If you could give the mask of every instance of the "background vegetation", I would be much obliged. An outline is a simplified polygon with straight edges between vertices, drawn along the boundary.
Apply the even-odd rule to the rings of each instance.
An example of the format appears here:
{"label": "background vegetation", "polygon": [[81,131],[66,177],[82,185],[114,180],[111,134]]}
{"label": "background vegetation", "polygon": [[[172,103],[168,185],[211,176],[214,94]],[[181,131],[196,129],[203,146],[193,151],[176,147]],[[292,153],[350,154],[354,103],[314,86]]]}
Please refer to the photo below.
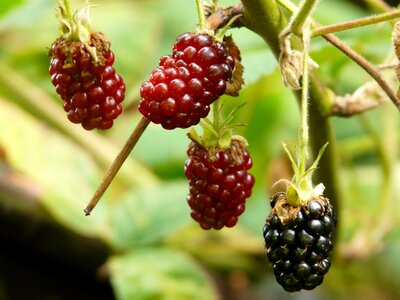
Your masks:
{"label": "background vegetation", "polygon": [[[237,114],[237,120],[249,125],[236,131],[247,138],[254,163],[252,171],[256,178],[254,193],[236,227],[219,231],[203,231],[191,220],[185,199],[188,189],[183,169],[188,141],[184,130],[165,131],[159,126],[150,125],[91,217],[84,217],[83,210],[106,170],[140,118],[137,109],[139,87],[164,54],[169,54],[176,37],[183,32],[195,30],[197,21],[195,1],[153,0],[139,1],[96,1],[91,11],[93,28],[107,34],[116,57],[116,68],[127,84],[124,112],[110,131],[87,131],[68,122],[48,76],[48,49],[58,35],[54,14],[55,0],[21,0],[0,2],[0,299],[233,299],[285,299],[287,295],[276,282],[264,254],[262,228],[269,209],[268,199],[272,182],[291,175],[280,141],[296,142],[299,120],[297,101],[291,91],[283,86],[275,58],[263,40],[253,32],[245,28],[230,30],[241,50],[246,84],[238,98],[226,98],[227,109],[240,103],[249,103]],[[341,215],[333,264],[322,286],[313,291],[293,294],[294,299],[400,299],[400,247],[398,170],[398,110],[389,102],[352,118],[331,117],[336,139],[341,197],[336,200]],[[311,56],[320,66],[316,75],[338,95],[352,93],[371,78],[339,51],[320,37],[312,40]],[[393,25],[389,22],[339,33],[339,37],[374,64],[391,62],[393,58],[391,35]],[[375,1],[337,1],[322,1],[313,17],[323,24],[331,24],[377,13]],[[221,0],[219,5],[231,5],[238,1]],[[73,7],[81,7],[83,1],[72,1]],[[392,78],[395,72],[387,71],[388,79]]]}

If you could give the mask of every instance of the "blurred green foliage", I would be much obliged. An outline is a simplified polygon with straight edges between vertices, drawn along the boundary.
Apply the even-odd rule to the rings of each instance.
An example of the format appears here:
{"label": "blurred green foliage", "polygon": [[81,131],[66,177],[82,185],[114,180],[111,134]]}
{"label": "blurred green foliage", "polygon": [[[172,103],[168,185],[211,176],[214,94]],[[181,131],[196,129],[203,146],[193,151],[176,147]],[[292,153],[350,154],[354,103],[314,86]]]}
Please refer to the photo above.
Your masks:
{"label": "blurred green foliage", "polygon": [[[271,270],[263,256],[262,227],[269,210],[268,199],[272,166],[282,156],[281,141],[295,142],[299,123],[298,108],[292,93],[282,85],[275,59],[260,37],[245,28],[230,30],[242,53],[246,84],[238,98],[225,97],[226,111],[239,104],[247,102],[234,119],[248,126],[235,131],[247,138],[254,163],[252,171],[256,178],[255,190],[237,227],[216,232],[204,232],[191,220],[185,199],[188,188],[182,172],[188,141],[184,130],[166,131],[158,126],[150,125],[105,195],[90,217],[85,217],[82,210],[97,187],[105,171],[140,118],[135,108],[138,101],[138,89],[163,54],[168,54],[176,37],[183,32],[195,30],[197,19],[194,1],[153,0],[139,1],[96,1],[91,11],[93,29],[103,31],[110,40],[116,56],[115,67],[127,83],[127,97],[124,102],[125,112],[108,132],[88,132],[68,122],[48,76],[48,48],[58,35],[54,11],[56,0],[22,0],[0,2],[0,144],[11,167],[34,181],[40,193],[41,203],[58,222],[82,234],[102,238],[116,253],[109,260],[110,277],[118,299],[219,299],[216,285],[209,272],[221,272],[226,275],[236,270],[244,271],[250,279],[247,288],[251,289],[255,299],[283,299],[286,295],[274,281]],[[348,240],[371,215],[375,221],[380,213],[379,198],[382,174],[374,143],[358,119],[333,119],[342,160],[340,173],[345,197],[341,199],[340,242]],[[334,262],[325,284],[312,294],[323,299],[379,299],[398,299],[399,258],[399,231],[397,227],[388,237],[381,253],[360,262],[348,263]],[[336,49],[319,38],[312,41],[312,57],[320,66],[317,72],[323,81],[338,94],[351,93],[370,78]],[[379,24],[338,34],[344,40],[374,63],[381,63],[388,59],[391,46],[391,26]],[[349,1],[322,1],[315,17],[325,25],[370,14]],[[378,131],[386,110],[380,108],[365,114]],[[397,226],[398,212],[380,216]],[[393,193],[392,208],[398,203],[398,185]],[[355,153],[346,153],[340,149],[352,143]],[[367,139],[367,148],[357,147],[362,139]],[[74,8],[82,6],[84,1],[71,1]],[[222,1],[220,5],[230,5],[236,1]]]}

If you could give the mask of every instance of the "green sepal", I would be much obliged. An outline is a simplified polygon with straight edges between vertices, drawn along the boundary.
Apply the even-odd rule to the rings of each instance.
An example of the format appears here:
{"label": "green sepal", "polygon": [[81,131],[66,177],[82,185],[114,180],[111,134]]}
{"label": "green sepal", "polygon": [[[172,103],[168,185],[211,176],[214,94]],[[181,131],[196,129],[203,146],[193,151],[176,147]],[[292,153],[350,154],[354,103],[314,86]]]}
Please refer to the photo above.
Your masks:
{"label": "green sepal", "polygon": [[294,207],[297,207],[301,205],[302,201],[298,191],[295,185],[293,184],[288,184],[286,192],[287,198],[287,202]]}
{"label": "green sepal", "polygon": [[287,144],[283,142],[282,141],[282,146],[287,154],[292,166],[294,173],[297,174],[299,173],[299,170],[297,164],[294,159],[291,153],[287,147]]}
{"label": "green sepal", "polygon": [[202,144],[202,140],[198,134],[194,127],[192,127],[187,134],[187,135],[189,138],[189,139],[198,144]]}

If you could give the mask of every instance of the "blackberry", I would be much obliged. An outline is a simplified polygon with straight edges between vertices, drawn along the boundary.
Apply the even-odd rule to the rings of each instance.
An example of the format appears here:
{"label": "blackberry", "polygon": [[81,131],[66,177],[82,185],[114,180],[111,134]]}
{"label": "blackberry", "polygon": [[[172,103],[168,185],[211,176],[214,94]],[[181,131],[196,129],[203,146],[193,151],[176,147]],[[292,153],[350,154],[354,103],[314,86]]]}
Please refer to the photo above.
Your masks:
{"label": "blackberry", "polygon": [[289,204],[285,193],[279,193],[271,198],[270,202],[272,210],[268,217],[263,229],[263,235],[267,252],[267,258],[271,264],[278,283],[288,292],[294,292],[303,289],[310,290],[321,284],[324,276],[328,271],[330,267],[330,260],[329,255],[332,249],[332,237],[335,225],[335,216],[333,208],[328,199],[322,196],[318,196],[298,207],[294,207]]}
{"label": "blackberry", "polygon": [[96,48],[97,62],[93,57],[83,42],[69,40],[62,37],[56,40],[53,44],[50,51],[51,60],[49,72],[51,76],[51,82],[56,87],[56,91],[64,102],[64,109],[67,113],[68,119],[73,123],[80,123],[84,129],[89,130],[96,128],[101,129],[108,129],[112,127],[114,119],[118,117],[122,111],[121,102],[123,101],[125,92],[125,85],[121,76],[117,74],[113,67],[114,59],[114,55],[110,48],[110,45],[100,33],[92,33],[90,39],[90,46]]}
{"label": "blackberry", "polygon": [[189,32],[178,37],[173,47],[173,53],[160,59],[159,66],[150,74],[150,79],[142,84],[140,92],[142,98],[139,105],[139,111],[147,118],[156,124],[161,124],[164,129],[186,128],[199,123],[200,119],[208,115],[211,104],[226,91],[226,83],[231,79],[236,60],[230,54],[224,42],[219,42],[212,36],[205,33],[197,33]]}
{"label": "blackberry", "polygon": [[255,179],[248,171],[252,166],[252,161],[250,156],[242,139],[232,138],[229,149],[222,150],[217,147],[208,149],[195,142],[191,143],[188,148],[187,153],[189,157],[185,164],[185,175],[189,182],[189,193],[187,201],[191,209],[191,217],[200,224],[201,228],[206,229],[220,229],[224,227],[233,227],[237,222],[239,216],[245,211],[245,201],[251,194]]}

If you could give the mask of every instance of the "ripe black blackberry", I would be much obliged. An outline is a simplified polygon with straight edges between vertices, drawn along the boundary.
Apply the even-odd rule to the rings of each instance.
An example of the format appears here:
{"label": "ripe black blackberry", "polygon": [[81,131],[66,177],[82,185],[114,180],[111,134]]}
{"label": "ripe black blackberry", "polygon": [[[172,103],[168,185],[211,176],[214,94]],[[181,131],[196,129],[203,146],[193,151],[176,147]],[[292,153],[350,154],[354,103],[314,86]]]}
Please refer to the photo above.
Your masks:
{"label": "ripe black blackberry", "polygon": [[330,260],[329,255],[332,249],[332,237],[335,226],[335,216],[333,208],[328,199],[321,195],[315,196],[310,200],[299,206],[295,207],[289,204],[285,193],[279,193],[272,197],[270,202],[272,210],[267,219],[263,229],[263,234],[267,251],[267,257],[272,266],[277,281],[287,292],[294,292],[303,289],[310,290],[321,284],[324,276],[328,271],[330,267]]}
{"label": "ripe black blackberry", "polygon": [[161,124],[165,129],[186,128],[198,124],[200,120],[208,115],[212,103],[225,92],[227,82],[231,79],[233,70],[235,66],[235,60],[229,53],[227,46],[209,34],[198,32],[184,33],[178,37],[173,47],[173,53],[160,59],[159,66],[151,73],[149,81],[143,83],[140,91],[142,99],[139,105],[139,111],[147,118],[156,124]]}

